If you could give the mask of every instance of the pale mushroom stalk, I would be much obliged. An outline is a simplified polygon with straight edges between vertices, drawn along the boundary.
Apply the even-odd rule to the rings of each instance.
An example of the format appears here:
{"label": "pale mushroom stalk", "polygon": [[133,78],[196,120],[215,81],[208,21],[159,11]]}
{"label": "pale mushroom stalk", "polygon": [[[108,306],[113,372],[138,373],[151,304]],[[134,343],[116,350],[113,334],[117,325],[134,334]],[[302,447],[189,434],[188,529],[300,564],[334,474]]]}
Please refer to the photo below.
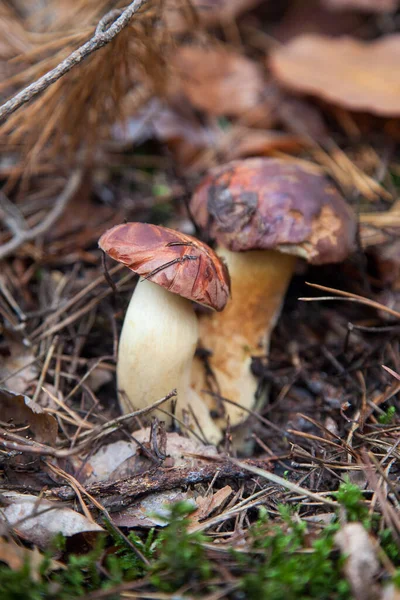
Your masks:
{"label": "pale mushroom stalk", "polygon": [[[191,405],[202,431],[195,431],[199,435],[204,434],[208,442],[216,444],[221,438],[221,432],[210,417],[208,408],[203,401],[190,387],[191,369],[198,338],[198,322],[190,301],[166,290],[158,285],[142,278],[138,283],[130,301],[126,314],[120,339],[117,366],[117,382],[121,407],[125,414],[150,405],[176,388],[177,394],[176,416],[185,422],[185,410],[190,422],[194,421],[188,412]],[[157,411],[159,417],[169,424],[172,419],[161,411]],[[162,405],[165,410],[171,411],[171,402]]]}
{"label": "pale mushroom stalk", "polygon": [[[296,257],[271,250],[260,250],[237,253],[224,248],[217,248],[216,253],[223,258],[230,272],[232,297],[228,302],[223,312],[203,315],[199,321],[200,337],[212,350],[212,368],[224,397],[233,400],[244,408],[252,409],[254,405],[254,398],[257,388],[257,381],[250,369],[252,356],[265,356],[269,349],[270,335],[279,317],[284,297],[296,264]],[[198,358],[193,364],[192,385],[198,394],[203,393],[204,387],[203,367]],[[229,405],[229,417],[232,425],[242,422],[249,414],[239,407]]]}
{"label": "pale mushroom stalk", "polygon": [[[230,295],[228,272],[223,263],[207,245],[192,237],[164,227],[143,223],[126,223],[114,227],[103,234],[98,244],[109,256],[125,265],[141,277],[132,296],[126,315],[122,331],[117,362],[117,376],[120,405],[125,414],[149,406],[176,388],[177,398],[176,417],[190,429],[211,443],[218,443],[223,434],[211,418],[207,403],[192,390],[190,383],[192,363],[198,339],[198,322],[191,302],[196,302],[217,311],[223,310]],[[157,414],[169,424],[172,419],[159,409]],[[162,409],[172,409],[170,403]]]}

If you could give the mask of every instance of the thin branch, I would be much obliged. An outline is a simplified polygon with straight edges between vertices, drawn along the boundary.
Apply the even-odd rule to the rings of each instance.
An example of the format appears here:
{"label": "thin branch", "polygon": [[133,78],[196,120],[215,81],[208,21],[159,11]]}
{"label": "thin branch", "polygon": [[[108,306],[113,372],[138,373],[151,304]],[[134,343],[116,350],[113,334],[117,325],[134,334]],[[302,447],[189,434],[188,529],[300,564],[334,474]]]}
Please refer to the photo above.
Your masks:
{"label": "thin branch", "polygon": [[129,23],[134,14],[138,12],[148,0],[134,0],[106,30],[107,25],[116,15],[116,11],[112,10],[101,19],[92,38],[79,48],[73,52],[56,67],[22,90],[0,107],[0,121],[6,118],[26,103],[30,101],[49,87],[74,67],[80,63],[91,54],[111,42]]}
{"label": "thin branch", "polygon": [[53,207],[42,221],[31,229],[22,229],[15,218],[11,227],[10,219],[5,220],[7,225],[13,232],[14,236],[7,242],[0,246],[0,261],[15,251],[23,244],[34,239],[39,236],[47,232],[63,213],[68,203],[77,190],[82,180],[82,170],[75,170],[69,178],[64,188],[56,200]]}

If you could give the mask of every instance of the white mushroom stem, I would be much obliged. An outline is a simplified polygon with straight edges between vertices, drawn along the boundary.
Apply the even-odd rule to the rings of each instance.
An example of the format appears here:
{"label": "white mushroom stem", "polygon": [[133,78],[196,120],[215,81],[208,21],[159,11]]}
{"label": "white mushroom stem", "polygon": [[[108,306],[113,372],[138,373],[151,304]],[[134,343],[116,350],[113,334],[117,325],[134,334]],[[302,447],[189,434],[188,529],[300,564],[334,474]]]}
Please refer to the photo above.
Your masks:
{"label": "white mushroom stem", "polygon": [[[117,378],[120,404],[124,414],[149,406],[176,387],[178,393],[177,398],[176,415],[178,419],[188,421],[190,426],[197,434],[201,435],[188,407],[191,406],[205,438],[211,443],[217,443],[221,438],[221,432],[211,418],[206,403],[190,388],[191,368],[198,338],[198,322],[190,301],[166,290],[160,286],[145,280],[139,280],[127,310],[120,340],[117,367]],[[160,419],[170,423],[172,419],[160,411],[155,411]],[[165,403],[162,408],[171,411],[171,403]]]}
{"label": "white mushroom stem", "polygon": [[[234,253],[219,247],[215,252],[224,259],[230,272],[232,296],[223,312],[203,315],[199,318],[200,339],[201,345],[212,352],[209,362],[218,383],[220,395],[235,402],[248,409],[254,409],[257,382],[250,369],[251,356],[265,356],[269,349],[270,334],[275,325],[280,313],[285,294],[296,264],[296,257],[271,250],[253,251]],[[204,398],[211,408],[215,406],[215,399],[202,391],[207,388],[203,366],[197,357],[193,363],[192,378],[192,385],[195,391]],[[224,406],[226,414],[222,421],[221,427],[229,415],[231,425],[236,425],[245,420],[249,413],[226,402]]]}

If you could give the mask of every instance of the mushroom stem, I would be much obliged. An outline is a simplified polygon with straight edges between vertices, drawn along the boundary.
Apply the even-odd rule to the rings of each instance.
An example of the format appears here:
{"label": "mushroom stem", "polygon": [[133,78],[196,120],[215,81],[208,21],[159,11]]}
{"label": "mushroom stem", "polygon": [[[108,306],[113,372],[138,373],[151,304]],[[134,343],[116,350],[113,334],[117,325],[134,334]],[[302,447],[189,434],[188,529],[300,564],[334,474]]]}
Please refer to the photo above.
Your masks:
{"label": "mushroom stem", "polygon": [[[209,442],[216,443],[221,439],[221,433],[210,417],[207,406],[190,388],[191,367],[198,338],[198,322],[190,301],[170,292],[147,280],[141,279],[138,283],[130,301],[126,314],[120,340],[117,367],[117,375],[120,405],[125,414],[150,405],[173,389],[177,389],[177,398],[176,415],[180,420],[189,421],[189,426],[193,429],[197,428],[194,421],[187,409],[191,405],[204,435]],[[160,411],[156,411],[161,419],[170,423],[172,419]],[[171,410],[171,403],[162,405],[165,410]]]}
{"label": "mushroom stem", "polygon": [[[233,401],[248,409],[254,408],[257,382],[250,369],[251,356],[265,356],[268,351],[271,332],[275,325],[280,313],[285,294],[296,264],[296,257],[271,250],[260,250],[237,253],[218,247],[217,254],[224,259],[230,272],[232,297],[228,302],[223,312],[204,315],[199,319],[200,340],[203,347],[211,350],[210,365],[216,377],[220,395]],[[195,359],[192,374],[192,385],[199,395],[206,388],[204,372],[199,360]],[[244,420],[248,415],[245,411],[227,403],[224,410],[229,417],[231,425],[236,425]],[[215,407],[215,401],[207,394],[204,398],[211,407]]]}

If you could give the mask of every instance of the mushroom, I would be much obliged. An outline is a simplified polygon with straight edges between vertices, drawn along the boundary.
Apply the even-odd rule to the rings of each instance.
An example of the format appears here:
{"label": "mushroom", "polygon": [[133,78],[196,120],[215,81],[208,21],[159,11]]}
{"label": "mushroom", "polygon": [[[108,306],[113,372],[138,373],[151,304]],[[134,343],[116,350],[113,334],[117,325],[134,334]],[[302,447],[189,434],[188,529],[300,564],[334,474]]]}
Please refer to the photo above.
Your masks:
{"label": "mushroom", "polygon": [[[210,364],[217,382],[220,395],[237,403],[241,407],[228,404],[224,408],[232,426],[240,423],[248,416],[246,410],[254,407],[257,382],[250,369],[251,357],[267,355],[271,332],[278,318],[287,288],[295,268],[297,256],[313,264],[334,263],[344,260],[355,245],[356,220],[352,210],[328,179],[289,160],[266,158],[251,158],[222,165],[211,172],[198,187],[191,201],[190,208],[195,221],[217,242],[216,253],[223,258],[230,272],[232,297],[222,314],[204,314],[199,321],[201,345],[211,351]],[[192,385],[199,394],[206,388],[205,375],[200,360],[196,359],[193,366]],[[208,395],[204,398],[209,404],[213,402]]]}
{"label": "mushroom", "polygon": [[[192,306],[192,300],[218,311],[223,309],[229,297],[229,277],[226,267],[207,245],[190,236],[156,225],[140,223],[127,223],[114,227],[103,234],[99,241],[100,248],[114,259],[123,264],[142,277],[136,286],[127,310],[120,339],[117,366],[117,377],[120,405],[125,414],[150,405],[176,387],[177,391],[176,416],[188,423],[192,431],[197,427],[208,442],[217,443],[221,437],[221,432],[210,417],[208,406],[190,387],[191,368],[198,338],[198,322]],[[168,423],[172,420],[159,412]]]}

